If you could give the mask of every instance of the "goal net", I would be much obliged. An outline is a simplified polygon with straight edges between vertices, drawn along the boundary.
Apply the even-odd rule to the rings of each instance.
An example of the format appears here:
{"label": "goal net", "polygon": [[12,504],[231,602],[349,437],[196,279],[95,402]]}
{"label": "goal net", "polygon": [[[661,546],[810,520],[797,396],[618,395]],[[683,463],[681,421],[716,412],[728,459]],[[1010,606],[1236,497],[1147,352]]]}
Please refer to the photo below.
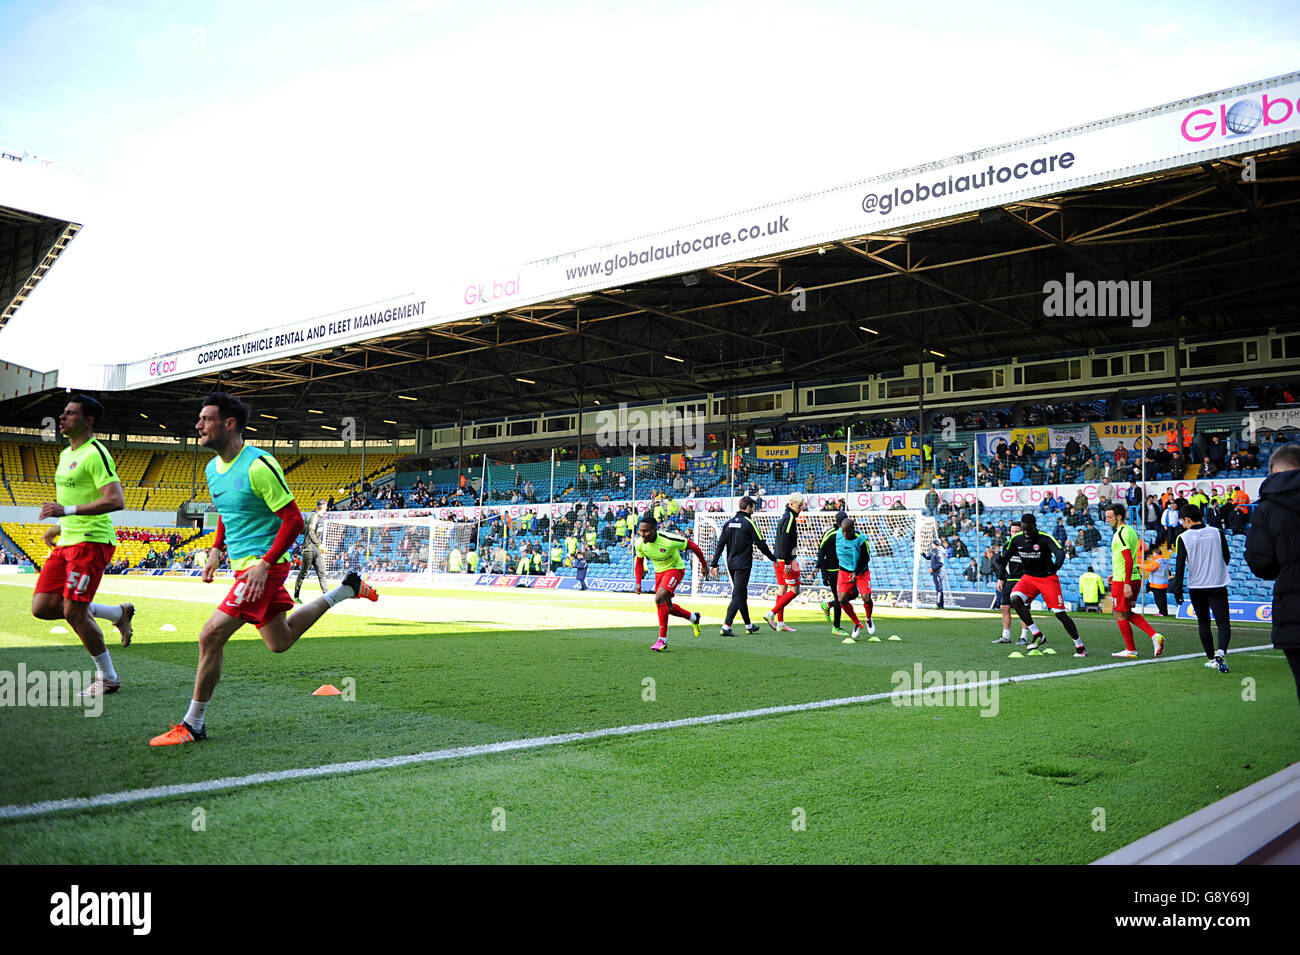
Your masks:
{"label": "goal net", "polygon": [[[854,520],[858,532],[866,535],[871,551],[872,590],[877,603],[892,603],[916,607],[928,596],[924,588],[930,585],[929,560],[921,555],[929,552],[932,538],[927,539],[923,521],[930,520],[932,535],[934,521],[917,511],[899,510],[846,511]],[[799,516],[796,556],[802,572],[801,600],[824,600],[830,594],[817,567],[817,554],[824,535],[835,527],[835,512],[806,510]],[[722,527],[731,515],[696,512],[695,539],[708,558],[712,558]],[[749,587],[751,597],[775,596],[777,587],[774,566],[756,550]],[[724,552],[719,562],[720,578],[706,582],[696,576],[692,593],[731,596],[732,586],[724,570],[727,558]],[[753,519],[770,548],[783,512],[756,514]]]}
{"label": "goal net", "polygon": [[472,522],[455,522],[439,520],[430,517],[390,518],[366,517],[364,512],[344,513],[329,514],[326,520],[323,540],[328,576],[340,576],[350,571],[361,573],[387,572],[419,574],[432,580],[432,574],[447,572],[452,549],[459,550],[462,568],[464,555],[476,543],[477,525]]}

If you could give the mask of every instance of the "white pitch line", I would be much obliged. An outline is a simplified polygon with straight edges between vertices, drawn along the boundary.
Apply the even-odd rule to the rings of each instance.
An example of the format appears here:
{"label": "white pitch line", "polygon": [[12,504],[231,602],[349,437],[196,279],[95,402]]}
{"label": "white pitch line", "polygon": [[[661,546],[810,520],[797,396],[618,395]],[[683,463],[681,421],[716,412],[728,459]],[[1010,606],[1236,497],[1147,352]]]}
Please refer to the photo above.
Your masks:
{"label": "white pitch line", "polygon": [[[70,810],[82,810],[235,789],[264,784],[377,770],[617,737],[763,717],[827,709],[923,694],[943,694],[981,687],[1071,676],[1162,662],[1153,658],[1007,677],[993,680],[879,693],[640,724],[450,748],[401,756],[353,761],[117,792],[15,805],[0,806],[0,821],[32,818]],[[1162,661],[1200,659],[1203,652],[1163,657]],[[1232,651],[1236,653],[1273,649],[1269,644]]]}

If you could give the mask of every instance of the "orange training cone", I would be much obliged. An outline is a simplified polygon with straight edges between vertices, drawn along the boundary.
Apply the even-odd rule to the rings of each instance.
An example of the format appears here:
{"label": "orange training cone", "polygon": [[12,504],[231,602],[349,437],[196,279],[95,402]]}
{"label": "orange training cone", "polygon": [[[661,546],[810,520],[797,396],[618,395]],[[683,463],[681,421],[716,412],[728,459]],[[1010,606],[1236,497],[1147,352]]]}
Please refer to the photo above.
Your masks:
{"label": "orange training cone", "polygon": [[312,695],[317,696],[337,696],[342,695],[340,690],[335,686],[331,684],[326,684],[314,691]]}

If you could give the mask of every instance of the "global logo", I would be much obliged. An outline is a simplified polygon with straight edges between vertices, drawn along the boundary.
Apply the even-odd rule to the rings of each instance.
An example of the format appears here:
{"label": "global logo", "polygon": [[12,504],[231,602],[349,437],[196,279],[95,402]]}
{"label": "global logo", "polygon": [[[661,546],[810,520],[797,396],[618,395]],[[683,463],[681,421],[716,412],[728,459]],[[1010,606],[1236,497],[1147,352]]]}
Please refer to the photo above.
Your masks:
{"label": "global logo", "polygon": [[174,358],[169,360],[155,361],[150,363],[149,370],[150,377],[155,377],[165,375],[174,372],[178,364]]}
{"label": "global logo", "polygon": [[1284,97],[1271,98],[1266,92],[1259,98],[1244,98],[1229,104],[1219,104],[1217,109],[1200,108],[1187,113],[1182,119],[1180,128],[1183,138],[1190,142],[1202,142],[1212,137],[1233,138],[1251,134],[1261,127],[1282,125],[1295,118],[1300,119],[1300,100],[1294,102]]}
{"label": "global logo", "polygon": [[509,298],[518,294],[520,289],[520,276],[516,275],[513,279],[502,281],[495,280],[468,286],[465,290],[464,299],[465,305],[488,304],[498,299]]}

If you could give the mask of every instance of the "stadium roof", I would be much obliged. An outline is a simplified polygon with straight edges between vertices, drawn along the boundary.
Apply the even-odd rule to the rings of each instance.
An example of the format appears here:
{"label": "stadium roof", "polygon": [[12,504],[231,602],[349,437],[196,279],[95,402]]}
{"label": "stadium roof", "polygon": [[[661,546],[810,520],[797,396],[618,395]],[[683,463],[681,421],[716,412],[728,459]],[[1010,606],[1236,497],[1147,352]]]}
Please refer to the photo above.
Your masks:
{"label": "stadium roof", "polygon": [[[1300,74],[1293,74],[907,170],[682,229],[508,269],[486,269],[475,281],[105,370],[104,386],[136,390],[104,396],[110,411],[140,412],[182,434],[193,426],[195,399],[216,386],[232,391],[279,417],[279,433],[320,434],[307,409],[340,418],[394,419],[402,431],[457,421],[690,395],[706,392],[897,373],[921,360],[958,365],[1203,335],[1257,333],[1295,322],[1300,152]],[[1044,316],[1045,285],[1078,279],[1151,283],[1150,323]],[[31,414],[35,401],[0,403],[4,420]]]}
{"label": "stadium roof", "polygon": [[65,173],[49,168],[51,164],[27,153],[2,151],[0,155],[0,331],[53,265],[80,229],[84,206],[81,182]]}

